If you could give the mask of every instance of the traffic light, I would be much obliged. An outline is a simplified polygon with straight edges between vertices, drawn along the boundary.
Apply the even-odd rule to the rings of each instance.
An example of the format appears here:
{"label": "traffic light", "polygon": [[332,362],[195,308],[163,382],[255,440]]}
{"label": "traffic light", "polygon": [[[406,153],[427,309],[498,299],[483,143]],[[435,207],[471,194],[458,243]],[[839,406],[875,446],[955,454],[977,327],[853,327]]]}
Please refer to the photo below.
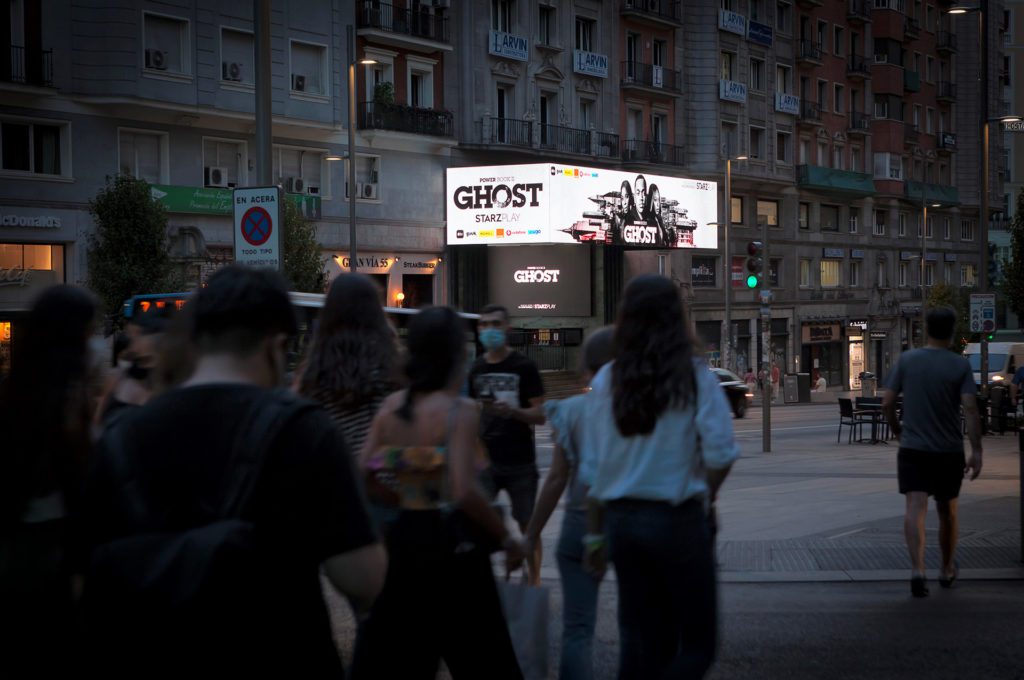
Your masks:
{"label": "traffic light", "polygon": [[748,256],[745,263],[746,275],[745,281],[747,288],[751,290],[759,288],[763,284],[764,273],[763,244],[758,241],[748,242],[747,249]]}

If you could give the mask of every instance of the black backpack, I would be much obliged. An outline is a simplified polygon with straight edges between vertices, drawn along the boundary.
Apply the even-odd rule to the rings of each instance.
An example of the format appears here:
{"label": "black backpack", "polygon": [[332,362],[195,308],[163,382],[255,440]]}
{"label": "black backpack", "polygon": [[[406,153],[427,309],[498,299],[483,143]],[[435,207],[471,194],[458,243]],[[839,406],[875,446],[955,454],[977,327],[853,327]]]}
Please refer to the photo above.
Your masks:
{"label": "black backpack", "polygon": [[[133,654],[143,655],[156,644],[194,655],[207,646],[222,652],[228,636],[247,637],[245,625],[256,625],[255,605],[260,589],[254,524],[241,518],[260,474],[268,449],[285,424],[301,413],[318,407],[279,389],[256,402],[241,423],[229,466],[223,503],[215,519],[203,525],[166,533],[144,532],[126,536],[96,546],[88,564],[83,601],[83,620],[89,651],[102,658],[114,650],[119,661],[128,661]],[[154,510],[140,491],[131,453],[146,455],[138,443],[126,441],[131,419],[122,419],[112,425],[102,440],[118,481],[117,506],[127,517],[129,526],[153,526]],[[175,662],[173,657],[157,663]]]}

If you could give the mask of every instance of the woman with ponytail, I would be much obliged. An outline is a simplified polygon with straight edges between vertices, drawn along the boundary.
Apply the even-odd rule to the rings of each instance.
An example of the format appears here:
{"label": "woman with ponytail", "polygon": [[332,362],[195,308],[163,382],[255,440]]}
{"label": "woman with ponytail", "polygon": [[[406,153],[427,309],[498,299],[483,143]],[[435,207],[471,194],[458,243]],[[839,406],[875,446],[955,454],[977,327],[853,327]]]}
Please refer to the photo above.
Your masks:
{"label": "woman with ponytail", "polygon": [[[383,474],[397,479],[396,501],[401,510],[387,535],[389,562],[384,589],[359,633],[352,672],[352,678],[435,678],[442,657],[454,678],[521,678],[499,601],[488,552],[466,540],[469,535],[484,536],[503,546],[510,567],[520,563],[524,548],[511,535],[477,486],[476,449],[480,418],[475,403],[458,395],[464,378],[466,327],[457,313],[446,307],[430,307],[417,314],[410,324],[405,375],[408,387],[387,397],[373,421],[360,461],[370,481]],[[459,522],[473,531],[452,532]]]}

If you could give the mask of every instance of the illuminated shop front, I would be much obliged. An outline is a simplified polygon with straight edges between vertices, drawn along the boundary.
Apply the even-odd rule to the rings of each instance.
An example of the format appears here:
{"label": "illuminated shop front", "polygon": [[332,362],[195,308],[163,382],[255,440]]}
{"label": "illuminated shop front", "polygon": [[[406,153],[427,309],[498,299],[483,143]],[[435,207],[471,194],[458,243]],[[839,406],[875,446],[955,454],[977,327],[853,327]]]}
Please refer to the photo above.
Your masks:
{"label": "illuminated shop front", "polygon": [[60,244],[36,244],[0,243],[0,375],[7,375],[17,352],[17,344],[22,322],[35,297],[46,287],[65,281],[65,247]]}

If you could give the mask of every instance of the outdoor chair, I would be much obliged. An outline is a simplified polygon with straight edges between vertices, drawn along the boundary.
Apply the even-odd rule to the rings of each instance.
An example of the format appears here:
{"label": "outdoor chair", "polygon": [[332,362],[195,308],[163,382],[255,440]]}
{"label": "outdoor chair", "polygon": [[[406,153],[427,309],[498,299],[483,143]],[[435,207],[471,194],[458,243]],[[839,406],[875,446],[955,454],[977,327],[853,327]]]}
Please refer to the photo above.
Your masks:
{"label": "outdoor chair", "polygon": [[872,425],[872,419],[869,414],[855,410],[853,401],[849,398],[839,398],[840,418],[839,429],[837,435],[837,443],[840,443],[842,430],[844,426],[849,427],[848,444],[853,442],[853,432],[856,427],[858,431],[858,442],[862,439],[860,428],[865,424]]}

